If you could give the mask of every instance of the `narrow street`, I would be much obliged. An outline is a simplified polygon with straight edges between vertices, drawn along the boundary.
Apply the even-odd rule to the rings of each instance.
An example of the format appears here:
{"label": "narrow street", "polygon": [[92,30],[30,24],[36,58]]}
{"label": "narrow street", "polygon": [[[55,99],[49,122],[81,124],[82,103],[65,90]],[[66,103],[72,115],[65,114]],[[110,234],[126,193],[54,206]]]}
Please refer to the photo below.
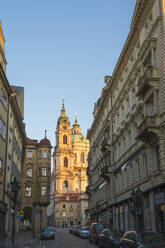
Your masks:
{"label": "narrow street", "polygon": [[82,239],[69,233],[67,228],[56,228],[56,239],[54,240],[44,240],[43,243],[46,247],[44,248],[97,248],[98,246],[91,244],[88,239]]}

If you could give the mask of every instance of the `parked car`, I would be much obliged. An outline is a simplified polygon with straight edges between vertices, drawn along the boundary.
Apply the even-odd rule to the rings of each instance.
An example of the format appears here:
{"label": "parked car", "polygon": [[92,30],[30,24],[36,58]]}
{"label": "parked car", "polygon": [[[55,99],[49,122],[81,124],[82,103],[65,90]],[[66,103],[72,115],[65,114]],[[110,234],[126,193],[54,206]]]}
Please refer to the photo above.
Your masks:
{"label": "parked car", "polygon": [[92,244],[93,243],[97,244],[98,243],[98,239],[99,235],[105,227],[104,224],[100,223],[92,223],[89,229],[89,240]]}
{"label": "parked car", "polygon": [[120,248],[120,239],[117,239],[114,234],[110,229],[106,228],[100,233],[102,234],[99,234],[99,239],[98,243],[100,248]]}
{"label": "parked car", "polygon": [[[141,236],[135,231],[127,231],[122,237],[120,241],[120,247],[123,248],[148,248],[150,247],[146,245],[141,238]],[[157,246],[156,248],[158,248]]]}
{"label": "parked car", "polygon": [[73,233],[73,232],[76,227],[77,226],[72,226],[70,227],[69,228],[69,233]]}
{"label": "parked car", "polygon": [[79,236],[79,231],[81,227],[81,225],[77,225],[73,231],[73,234],[77,236]]}
{"label": "parked car", "polygon": [[141,234],[142,238],[145,244],[146,243],[149,247],[150,248],[165,248],[165,236],[163,234],[154,232],[145,232]]}
{"label": "parked car", "polygon": [[79,237],[84,238],[89,238],[89,227],[85,226],[84,226],[80,228],[79,233]]}
{"label": "parked car", "polygon": [[45,227],[44,231],[40,234],[40,239],[55,239],[55,228],[50,226],[46,226],[48,227]]}

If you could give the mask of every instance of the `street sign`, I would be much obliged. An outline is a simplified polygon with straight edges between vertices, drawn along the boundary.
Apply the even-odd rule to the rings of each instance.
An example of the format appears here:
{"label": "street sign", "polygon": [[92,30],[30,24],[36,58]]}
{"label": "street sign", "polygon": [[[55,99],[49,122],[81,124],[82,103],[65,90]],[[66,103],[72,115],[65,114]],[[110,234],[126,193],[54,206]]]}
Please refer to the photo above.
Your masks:
{"label": "street sign", "polygon": [[19,210],[19,215],[21,215],[19,216],[24,215],[24,210]]}
{"label": "street sign", "polygon": [[19,218],[22,222],[23,218],[23,215],[19,215]]}

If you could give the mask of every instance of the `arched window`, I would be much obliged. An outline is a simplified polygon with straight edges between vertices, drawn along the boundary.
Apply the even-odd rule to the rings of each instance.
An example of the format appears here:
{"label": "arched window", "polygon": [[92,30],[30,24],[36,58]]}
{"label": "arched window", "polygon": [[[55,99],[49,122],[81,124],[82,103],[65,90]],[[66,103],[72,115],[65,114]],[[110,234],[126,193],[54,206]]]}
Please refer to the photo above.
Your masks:
{"label": "arched window", "polygon": [[68,158],[66,156],[64,159],[64,167],[68,167]]}
{"label": "arched window", "polygon": [[64,182],[64,187],[67,188],[68,188],[68,181],[66,179]]}
{"label": "arched window", "polygon": [[83,151],[81,154],[81,163],[84,163],[85,160],[84,153]]}
{"label": "arched window", "polygon": [[65,134],[63,137],[63,144],[67,144],[67,136]]}

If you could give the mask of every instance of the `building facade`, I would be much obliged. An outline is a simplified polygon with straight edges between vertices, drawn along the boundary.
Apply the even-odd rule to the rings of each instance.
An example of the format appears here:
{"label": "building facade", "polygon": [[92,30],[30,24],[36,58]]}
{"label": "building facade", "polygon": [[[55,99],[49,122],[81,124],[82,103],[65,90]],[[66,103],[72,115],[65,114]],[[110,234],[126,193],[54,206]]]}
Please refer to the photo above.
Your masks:
{"label": "building facade", "polygon": [[52,196],[53,212],[55,220],[54,221],[56,226],[65,227],[76,224],[86,224],[86,218],[85,211],[88,206],[88,196],[84,193],[86,189],[87,183],[87,177],[86,173],[87,165],[87,159],[89,148],[89,141],[82,135],[80,125],[78,124],[77,117],[75,118],[75,122],[72,128],[71,128],[69,119],[65,111],[64,102],[63,104],[61,114],[58,120],[56,134],[56,145],[55,150],[53,156],[54,166],[53,164],[52,183]]}
{"label": "building facade", "polygon": [[0,240],[2,239],[5,231],[5,222],[7,209],[7,205],[5,204],[4,197],[4,193],[5,173],[6,156],[7,142],[7,136],[8,116],[8,109],[9,95],[11,94],[11,90],[8,81],[6,77],[6,66],[7,62],[5,56],[5,49],[4,45],[5,41],[2,29],[2,26],[0,22],[0,220],[1,218],[0,227]]}
{"label": "building facade", "polygon": [[91,220],[107,222],[116,230],[122,230],[135,229],[139,231],[146,230],[151,230],[165,233],[165,126],[165,48],[165,1],[159,0],[137,0],[131,24],[130,31],[112,76],[106,76],[105,81],[106,85],[103,89],[100,99],[96,103],[94,111],[94,119],[91,127],[87,134],[90,141],[90,150],[88,158],[88,180],[89,184],[87,191],[89,198],[89,213]]}
{"label": "building facade", "polygon": [[32,226],[33,234],[34,237],[38,237],[39,232],[43,229],[47,223],[46,214],[47,207],[50,202],[50,187],[51,165],[51,146],[50,141],[46,137],[46,133],[45,138],[38,142],[37,140],[26,138],[26,148],[25,159],[22,172],[21,191],[21,210],[24,210],[23,225],[28,228]]}
{"label": "building facade", "polygon": [[[17,232],[21,223],[20,222],[17,217],[20,207],[21,203],[20,192],[20,188],[18,188],[18,193],[16,199],[14,199],[14,195],[13,188],[12,184],[14,179],[16,184],[21,185],[21,176],[22,170],[25,154],[25,145],[26,137],[25,130],[23,122],[24,114],[23,116],[24,110],[24,88],[17,86],[11,86],[12,92],[9,98],[8,120],[7,143],[7,149],[6,151],[7,155],[6,166],[5,185],[4,192],[5,202],[8,207],[6,218],[6,225],[5,230],[8,238],[11,238],[13,230],[13,221],[15,221],[15,231]],[[20,98],[23,101],[19,101]]]}

